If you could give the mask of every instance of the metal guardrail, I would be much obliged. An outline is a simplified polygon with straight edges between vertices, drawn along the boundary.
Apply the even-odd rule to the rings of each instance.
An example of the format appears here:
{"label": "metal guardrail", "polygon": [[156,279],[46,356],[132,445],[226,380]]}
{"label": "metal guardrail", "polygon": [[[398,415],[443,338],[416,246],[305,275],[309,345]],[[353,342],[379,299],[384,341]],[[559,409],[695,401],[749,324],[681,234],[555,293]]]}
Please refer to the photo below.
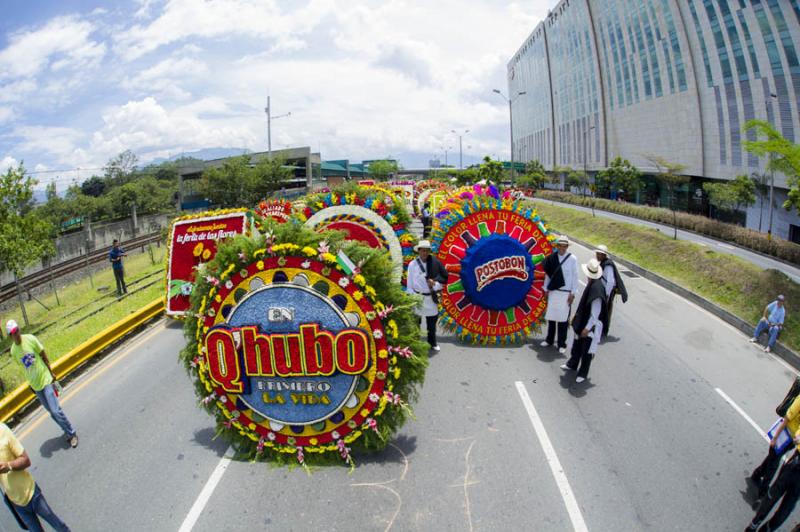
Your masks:
{"label": "metal guardrail", "polygon": [[[133,331],[156,317],[164,311],[164,301],[162,297],[133,313],[110,326],[84,342],[54,362],[52,368],[57,378],[61,379],[68,376],[83,364],[103,351]],[[28,384],[22,384],[16,388],[0,400],[0,422],[6,422],[36,398]]]}

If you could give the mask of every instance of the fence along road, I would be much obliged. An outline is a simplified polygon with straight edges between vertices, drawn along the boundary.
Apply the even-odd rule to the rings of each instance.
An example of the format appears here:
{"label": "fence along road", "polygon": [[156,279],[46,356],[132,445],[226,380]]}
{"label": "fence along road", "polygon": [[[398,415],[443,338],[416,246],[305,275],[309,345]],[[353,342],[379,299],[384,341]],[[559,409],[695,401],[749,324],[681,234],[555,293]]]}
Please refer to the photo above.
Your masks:
{"label": "fence along road", "polygon": [[[433,357],[415,412],[418,420],[409,422],[383,454],[357,457],[358,467],[351,476],[345,467],[319,468],[309,477],[302,471],[236,461],[230,463],[197,517],[194,531],[254,529],[465,530],[576,530],[582,520],[588,530],[722,530],[743,528],[754,514],[743,497],[744,477],[766,454],[766,443],[756,429],[715,390],[719,389],[763,430],[775,420],[774,410],[795,375],[785,364],[748,343],[746,337],[711,315],[642,278],[626,278],[631,300],[616,307],[611,339],[601,346],[588,381],[580,386],[557,367],[564,361],[555,350],[540,348],[537,341],[515,347],[471,347],[444,336],[441,353]],[[175,531],[181,526],[220,462],[227,445],[214,437],[213,419],[200,409],[186,374],[176,358],[185,341],[179,323],[160,322],[64,390],[64,406],[82,440],[77,450],[66,449],[55,423],[39,411],[16,430],[34,462],[32,472],[56,512],[75,530],[130,530]],[[523,395],[534,405],[540,427],[535,428]],[[9,513],[1,511],[0,528],[14,529]],[[590,258],[590,251],[572,246],[580,261]],[[549,450],[545,452],[539,430],[546,431]],[[568,503],[562,487],[568,484],[574,502]],[[564,478],[555,478],[553,456]]]}

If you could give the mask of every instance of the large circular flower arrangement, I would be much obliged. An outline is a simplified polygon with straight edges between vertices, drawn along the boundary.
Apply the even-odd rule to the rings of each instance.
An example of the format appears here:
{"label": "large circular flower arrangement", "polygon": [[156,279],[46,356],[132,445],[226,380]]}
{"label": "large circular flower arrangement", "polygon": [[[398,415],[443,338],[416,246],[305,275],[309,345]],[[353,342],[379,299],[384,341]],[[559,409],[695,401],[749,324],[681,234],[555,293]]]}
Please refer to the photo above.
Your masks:
{"label": "large circular flower arrangement", "polygon": [[392,275],[395,280],[404,279],[407,265],[411,260],[416,239],[410,230],[410,218],[401,201],[392,199],[386,192],[372,187],[347,186],[324,193],[306,197],[306,207],[300,211],[300,216],[307,226],[319,232],[330,230],[343,231],[349,240],[359,241],[375,249],[384,249],[388,251],[395,266]]}
{"label": "large circular flower arrangement", "polygon": [[391,266],[384,254],[355,243],[347,243],[344,251],[335,251],[340,243],[329,243],[324,237],[336,238],[335,234],[319,235],[297,224],[274,225],[275,232],[256,239],[238,238],[222,247],[208,266],[191,299],[196,320],[187,321],[187,336],[191,339],[181,356],[194,380],[202,404],[217,417],[218,430],[237,444],[238,451],[252,458],[304,464],[338,459],[353,465],[352,449],[374,450],[383,448],[411,414],[407,402],[415,398],[427,364],[412,309],[415,303],[388,276]]}
{"label": "large circular flower arrangement", "polygon": [[449,199],[432,231],[433,249],[449,273],[448,281],[440,297],[440,307],[443,311],[442,326],[454,332],[462,339],[476,343],[512,343],[522,341],[539,325],[546,306],[543,289],[544,272],[537,265],[552,252],[552,237],[542,219],[529,208],[507,197],[503,198],[495,187],[476,187],[468,191],[462,191]]}
{"label": "large circular flower arrangement", "polygon": [[446,183],[435,180],[428,180],[418,183],[415,187],[415,206],[417,214],[421,214],[425,203],[430,200],[432,196],[437,195],[441,199],[445,199],[450,191],[452,190]]}

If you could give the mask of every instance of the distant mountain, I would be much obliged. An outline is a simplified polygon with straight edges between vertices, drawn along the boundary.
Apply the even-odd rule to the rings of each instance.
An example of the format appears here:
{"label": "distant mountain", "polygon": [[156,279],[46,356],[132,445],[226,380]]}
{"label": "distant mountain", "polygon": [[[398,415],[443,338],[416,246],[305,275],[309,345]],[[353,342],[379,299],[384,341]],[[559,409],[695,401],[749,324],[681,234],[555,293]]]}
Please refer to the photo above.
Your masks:
{"label": "distant mountain", "polygon": [[249,151],[242,148],[219,148],[208,148],[190,152],[183,152],[172,156],[168,158],[156,158],[142,165],[145,166],[148,164],[159,164],[168,161],[172,161],[184,158],[193,158],[205,161],[238,155],[240,155]]}

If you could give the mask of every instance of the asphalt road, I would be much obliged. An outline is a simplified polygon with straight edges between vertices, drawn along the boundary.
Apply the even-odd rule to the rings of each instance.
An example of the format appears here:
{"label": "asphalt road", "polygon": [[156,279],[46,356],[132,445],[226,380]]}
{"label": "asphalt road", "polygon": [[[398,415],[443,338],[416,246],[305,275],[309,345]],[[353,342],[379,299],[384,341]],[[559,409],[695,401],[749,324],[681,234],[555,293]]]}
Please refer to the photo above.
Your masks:
{"label": "asphalt road", "polygon": [[[678,239],[689,241],[711,248],[720,253],[737,256],[765,269],[775,269],[784,273],[794,281],[800,283],[800,268],[793,265],[722,241],[679,229],[677,233]],[[651,228],[656,229],[663,233],[671,236],[675,230],[671,226],[617,214],[601,210],[595,209],[595,214],[602,217]],[[533,200],[591,213],[591,208],[539,198]]]}
{"label": "asphalt road", "polygon": [[[194,507],[195,531],[242,530],[587,530],[600,531],[673,530],[742,530],[754,513],[745,499],[745,477],[762,458],[768,448],[762,435],[722,396],[729,396],[759,427],[769,427],[775,418],[774,410],[795,375],[786,364],[748,343],[745,336],[711,315],[642,278],[626,278],[631,300],[616,307],[610,340],[601,346],[588,381],[579,385],[558,367],[565,358],[552,348],[539,348],[538,341],[517,347],[471,347],[443,337],[441,353],[433,357],[413,420],[381,455],[356,457],[358,468],[350,475],[345,467],[320,468],[309,477],[301,470],[224,459],[226,444],[213,440],[213,420],[199,408],[188,378],[176,357],[184,341],[179,324],[160,322],[65,388],[63,408],[79,430],[81,442],[76,450],[65,448],[55,423],[38,411],[16,429],[33,462],[32,472],[53,508],[76,531],[178,531]],[[0,510],[0,530],[16,530],[7,511]],[[195,504],[215,471],[215,490]],[[581,261],[589,259],[589,251],[572,246]],[[525,397],[536,412],[526,409]]]}

